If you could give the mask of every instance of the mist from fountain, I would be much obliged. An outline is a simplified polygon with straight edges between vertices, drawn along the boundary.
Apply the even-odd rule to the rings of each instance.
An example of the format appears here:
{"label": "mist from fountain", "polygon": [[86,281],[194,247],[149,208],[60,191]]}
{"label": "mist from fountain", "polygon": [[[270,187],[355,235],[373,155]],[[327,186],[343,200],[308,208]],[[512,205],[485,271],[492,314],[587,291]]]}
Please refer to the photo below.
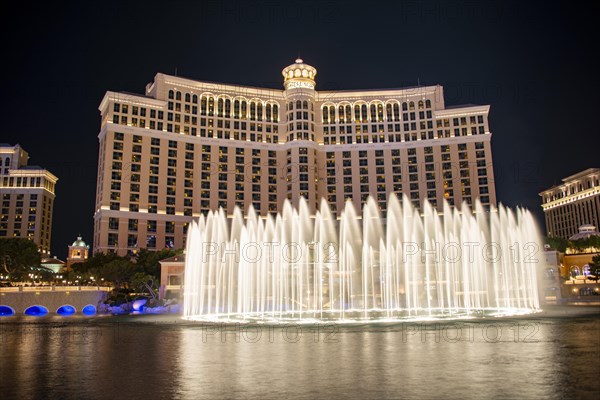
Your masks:
{"label": "mist from fountain", "polygon": [[387,220],[382,219],[376,202],[370,197],[364,206],[361,217],[349,201],[336,222],[324,198],[316,215],[311,215],[304,199],[295,210],[287,200],[277,217],[259,217],[251,207],[245,219],[238,207],[229,219],[222,209],[192,222],[189,228],[186,248],[183,316],[188,319],[234,321],[383,321],[424,318],[456,318],[486,315],[502,315],[533,312],[539,308],[536,274],[541,243],[534,219],[526,209],[513,211],[502,206],[487,213],[477,200],[472,211],[465,203],[460,211],[445,203],[440,214],[426,201],[421,212],[405,197],[399,199],[394,194],[388,199]]}

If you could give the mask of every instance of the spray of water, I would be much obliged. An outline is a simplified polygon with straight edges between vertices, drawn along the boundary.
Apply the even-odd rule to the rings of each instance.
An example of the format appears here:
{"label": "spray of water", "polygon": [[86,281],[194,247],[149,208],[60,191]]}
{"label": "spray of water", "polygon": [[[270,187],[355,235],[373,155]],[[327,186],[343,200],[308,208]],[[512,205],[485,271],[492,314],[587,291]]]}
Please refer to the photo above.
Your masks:
{"label": "spray of water", "polygon": [[484,315],[509,315],[536,311],[539,307],[536,275],[541,241],[534,219],[528,211],[521,209],[515,211],[502,207],[486,212],[478,201],[472,210],[465,204],[458,210],[445,203],[441,214],[426,202],[421,211],[415,209],[408,198],[389,197],[386,219],[382,219],[375,201],[369,197],[360,216],[349,201],[336,221],[324,199],[315,215],[311,215],[304,200],[296,210],[286,201],[280,214],[262,218],[251,209],[245,218],[238,208],[229,219],[221,209],[191,223],[188,232],[185,266],[184,299],[184,317],[188,319],[234,321],[330,321],[341,322],[441,318],[460,318]]}

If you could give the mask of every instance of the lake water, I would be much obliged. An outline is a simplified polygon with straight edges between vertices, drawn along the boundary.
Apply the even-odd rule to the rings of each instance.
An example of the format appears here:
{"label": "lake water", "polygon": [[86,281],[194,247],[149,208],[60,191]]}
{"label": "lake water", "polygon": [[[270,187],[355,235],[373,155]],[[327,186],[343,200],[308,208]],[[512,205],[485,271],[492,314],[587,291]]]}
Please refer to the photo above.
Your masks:
{"label": "lake water", "polygon": [[220,325],[192,323],[171,317],[146,315],[115,317],[5,317],[0,320],[0,398],[129,399],[217,399],[221,398],[380,399],[388,398],[409,399],[551,399],[600,398],[600,307],[568,308],[564,307],[521,318],[346,326],[286,325],[270,326],[248,325]]}

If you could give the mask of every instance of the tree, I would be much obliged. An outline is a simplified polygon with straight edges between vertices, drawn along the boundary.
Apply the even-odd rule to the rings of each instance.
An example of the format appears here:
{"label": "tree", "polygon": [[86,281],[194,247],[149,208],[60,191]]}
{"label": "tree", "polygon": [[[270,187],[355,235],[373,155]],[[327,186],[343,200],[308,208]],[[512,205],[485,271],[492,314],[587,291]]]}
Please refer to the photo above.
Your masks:
{"label": "tree", "polygon": [[595,276],[597,280],[600,275],[600,254],[596,254],[592,259],[592,262],[589,263],[590,273]]}
{"label": "tree", "polygon": [[98,270],[99,277],[103,278],[107,281],[112,282],[117,289],[129,283],[136,272],[136,266],[131,261],[121,258],[119,259],[115,259],[111,261]]}
{"label": "tree", "polygon": [[89,276],[93,276],[97,279],[102,277],[106,281],[111,282],[118,288],[125,286],[130,286],[137,289],[141,288],[155,298],[154,288],[160,277],[160,266],[159,261],[181,253],[182,251],[178,251],[170,249],[165,249],[158,251],[149,251],[146,249],[141,249],[137,254],[133,260],[128,257],[119,256],[113,253],[96,253],[83,263],[79,263],[72,265],[72,275]]}
{"label": "tree", "polygon": [[21,274],[33,267],[39,267],[41,262],[41,258],[36,244],[29,240],[24,238],[0,238],[0,261],[5,272],[10,274],[13,273]]}
{"label": "tree", "polygon": [[98,252],[89,257],[85,262],[73,264],[71,268],[78,273],[83,273],[90,272],[95,273],[112,261],[117,260],[128,260],[114,253],[106,253]]}
{"label": "tree", "polygon": [[569,244],[569,241],[565,239],[558,237],[546,237],[545,240],[546,244],[548,244],[551,248],[559,251],[564,253]]}
{"label": "tree", "polygon": [[160,265],[159,261],[176,255],[181,254],[181,250],[177,251],[172,249],[163,249],[159,251],[150,251],[146,249],[141,249],[136,256],[136,264],[138,267],[138,271],[143,272],[154,277],[156,279],[160,278]]}

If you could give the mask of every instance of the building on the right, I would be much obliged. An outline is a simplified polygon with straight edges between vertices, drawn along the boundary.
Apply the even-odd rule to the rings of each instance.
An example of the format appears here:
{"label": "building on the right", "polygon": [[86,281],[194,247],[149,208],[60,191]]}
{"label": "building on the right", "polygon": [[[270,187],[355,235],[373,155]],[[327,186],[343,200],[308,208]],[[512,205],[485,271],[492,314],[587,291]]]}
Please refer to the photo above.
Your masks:
{"label": "building on the right", "polygon": [[600,234],[593,225],[585,225],[579,228],[579,232],[569,238],[569,243],[561,263],[560,274],[563,280],[561,287],[562,291],[561,296],[563,301],[576,300],[588,300],[596,302],[600,301],[600,288],[597,261],[595,262],[594,258],[600,255],[600,248],[597,244],[600,238]]}
{"label": "building on the right", "polygon": [[578,233],[579,227],[583,225],[600,226],[600,168],[590,168],[561,180],[564,182],[539,193],[542,198],[542,207],[545,215],[546,231],[548,237],[555,237],[567,239]]}

